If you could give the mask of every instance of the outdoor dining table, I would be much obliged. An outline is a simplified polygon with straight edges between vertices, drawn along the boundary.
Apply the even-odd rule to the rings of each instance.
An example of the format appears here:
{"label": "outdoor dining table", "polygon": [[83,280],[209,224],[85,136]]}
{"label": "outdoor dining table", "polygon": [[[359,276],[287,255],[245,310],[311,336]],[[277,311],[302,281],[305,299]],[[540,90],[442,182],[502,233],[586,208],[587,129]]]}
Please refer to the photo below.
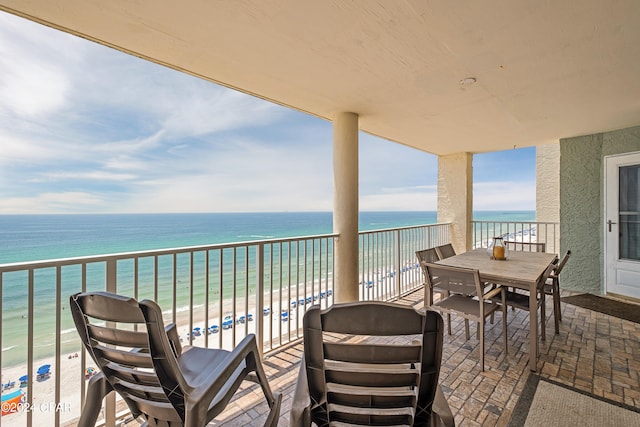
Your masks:
{"label": "outdoor dining table", "polygon": [[[507,260],[491,260],[486,248],[482,248],[469,251],[437,261],[438,264],[457,267],[477,269],[482,282],[512,287],[529,291],[530,340],[529,351],[529,359],[530,371],[537,371],[538,349],[537,293],[536,288],[537,282],[551,262],[555,259],[556,254],[539,252],[524,252],[510,251]],[[425,288],[425,306],[431,306],[430,294]]]}

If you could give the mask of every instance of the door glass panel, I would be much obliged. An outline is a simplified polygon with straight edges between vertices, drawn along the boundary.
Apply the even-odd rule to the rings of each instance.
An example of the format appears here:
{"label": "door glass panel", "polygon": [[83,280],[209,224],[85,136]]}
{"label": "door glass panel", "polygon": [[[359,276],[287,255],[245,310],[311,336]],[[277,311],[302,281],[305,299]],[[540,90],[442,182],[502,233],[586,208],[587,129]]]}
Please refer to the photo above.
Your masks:
{"label": "door glass panel", "polygon": [[620,167],[619,182],[619,205],[620,247],[619,249],[620,259],[635,260],[640,260],[640,165]]}

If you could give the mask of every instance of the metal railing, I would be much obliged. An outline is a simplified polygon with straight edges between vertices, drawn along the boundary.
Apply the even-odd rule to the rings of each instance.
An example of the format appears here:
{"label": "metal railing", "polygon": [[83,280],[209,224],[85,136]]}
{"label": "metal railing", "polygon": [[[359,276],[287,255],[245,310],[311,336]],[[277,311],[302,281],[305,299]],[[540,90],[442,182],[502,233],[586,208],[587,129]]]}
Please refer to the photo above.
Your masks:
{"label": "metal railing", "polygon": [[[0,419],[0,425],[63,425],[78,417],[84,400],[87,368],[92,363],[83,350],[68,309],[68,297],[77,292],[104,290],[143,299],[154,299],[163,308],[166,322],[176,323],[181,339],[188,344],[206,347],[231,349],[249,333],[255,333],[263,351],[272,351],[302,337],[302,317],[307,307],[313,304],[330,305],[333,299],[334,244],[337,234],[188,247],[0,265],[0,300],[3,306],[0,321],[0,362],[3,386],[10,388],[10,377],[26,371],[24,384],[25,398],[17,413]],[[415,251],[449,242],[449,223],[360,232],[360,294],[362,300],[380,299],[391,300],[422,285],[422,274],[415,260]],[[107,401],[104,417],[107,425],[114,425],[116,404],[113,398]],[[51,364],[51,375],[34,379],[37,365]]]}
{"label": "metal railing", "polygon": [[531,243],[546,243],[546,252],[553,253],[559,253],[560,249],[559,239],[560,239],[559,222],[536,222],[532,221],[516,222],[484,221],[472,221],[472,247],[477,248],[488,247],[494,237],[503,237],[504,240]]}

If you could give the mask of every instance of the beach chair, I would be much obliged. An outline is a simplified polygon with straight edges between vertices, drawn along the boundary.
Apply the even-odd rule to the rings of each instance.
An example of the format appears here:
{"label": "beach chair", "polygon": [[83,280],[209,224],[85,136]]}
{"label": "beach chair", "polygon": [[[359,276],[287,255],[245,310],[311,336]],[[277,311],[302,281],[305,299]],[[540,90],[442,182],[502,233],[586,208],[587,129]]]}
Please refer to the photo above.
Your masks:
{"label": "beach chair", "polygon": [[278,421],[281,396],[272,393],[262,366],[254,335],[250,334],[232,351],[186,346],[180,344],[175,324],[164,326],[161,309],[155,302],[148,300],[138,301],[134,299],[105,292],[75,294],[70,297],[71,312],[78,332],[87,351],[92,357],[100,372],[91,378],[87,390],[87,398],[79,423],[80,427],[94,426],[99,413],[103,396],[115,390],[122,398],[135,418],[143,418],[145,425],[171,427],[177,426],[202,427],[215,418],[227,405],[243,381],[250,380],[259,383],[269,408],[264,426],[275,426]]}
{"label": "beach chair", "polygon": [[438,383],[442,354],[444,322],[439,313],[431,311],[416,311],[413,307],[383,302],[357,302],[337,304],[323,310],[317,305],[310,308],[303,317],[304,352],[290,416],[290,427],[310,426],[312,422],[318,426],[341,425],[380,426],[401,425],[414,426],[455,425],[453,416]]}
{"label": "beach chair", "polygon": [[46,364],[39,367],[36,373],[36,379],[37,381],[41,381],[45,380],[49,378],[51,373],[50,372],[51,365],[50,364]]}

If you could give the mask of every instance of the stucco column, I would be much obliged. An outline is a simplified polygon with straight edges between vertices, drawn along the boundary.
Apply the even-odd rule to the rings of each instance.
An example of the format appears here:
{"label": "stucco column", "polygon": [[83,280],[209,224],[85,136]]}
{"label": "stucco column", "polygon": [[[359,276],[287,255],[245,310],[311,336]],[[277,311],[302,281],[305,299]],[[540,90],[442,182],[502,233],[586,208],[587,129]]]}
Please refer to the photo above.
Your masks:
{"label": "stucco column", "polygon": [[336,115],[333,125],[334,192],[333,231],[339,235],[335,244],[334,301],[339,303],[359,300],[358,285],[358,256],[359,252],[358,233],[358,115],[354,113],[344,112]]}
{"label": "stucco column", "polygon": [[471,249],[472,242],[471,223],[473,215],[473,181],[472,164],[473,154],[465,152],[439,156],[438,161],[438,222],[451,222],[451,241],[457,254]]}
{"label": "stucco column", "polygon": [[[541,222],[560,222],[560,143],[536,147],[536,221]],[[546,241],[553,238],[545,233],[539,233],[537,236],[538,242],[546,243],[547,247],[547,251],[560,254],[560,229],[559,225],[556,230],[555,241]]]}

